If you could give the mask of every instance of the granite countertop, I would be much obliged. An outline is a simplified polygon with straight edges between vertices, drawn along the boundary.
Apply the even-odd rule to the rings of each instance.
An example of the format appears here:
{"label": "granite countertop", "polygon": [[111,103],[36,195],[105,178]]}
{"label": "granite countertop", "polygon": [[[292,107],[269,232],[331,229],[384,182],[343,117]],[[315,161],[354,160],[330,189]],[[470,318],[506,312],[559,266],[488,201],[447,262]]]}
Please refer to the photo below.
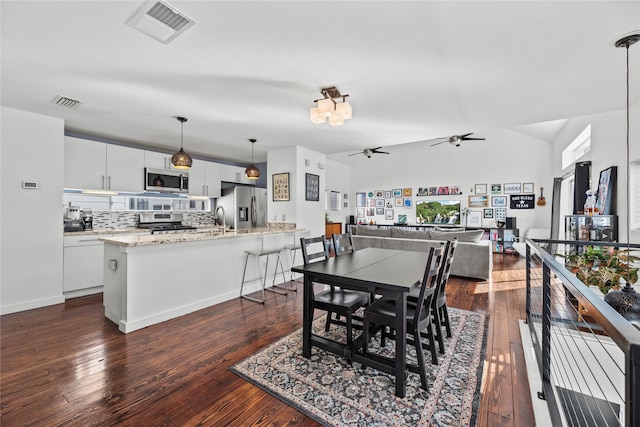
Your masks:
{"label": "granite countertop", "polygon": [[253,235],[263,235],[287,233],[302,231],[301,229],[270,229],[266,227],[264,228],[227,231],[224,235],[221,231],[205,230],[199,232],[164,234],[113,237],[99,238],[103,242],[121,246],[132,247],[165,244],[172,244],[186,242],[191,242],[232,238]]}
{"label": "granite countertop", "polygon": [[63,233],[64,236],[75,236],[94,235],[98,236],[108,234],[117,234],[140,233],[150,233],[150,229],[140,228],[122,228],[120,229],[99,229],[80,231],[68,231]]}

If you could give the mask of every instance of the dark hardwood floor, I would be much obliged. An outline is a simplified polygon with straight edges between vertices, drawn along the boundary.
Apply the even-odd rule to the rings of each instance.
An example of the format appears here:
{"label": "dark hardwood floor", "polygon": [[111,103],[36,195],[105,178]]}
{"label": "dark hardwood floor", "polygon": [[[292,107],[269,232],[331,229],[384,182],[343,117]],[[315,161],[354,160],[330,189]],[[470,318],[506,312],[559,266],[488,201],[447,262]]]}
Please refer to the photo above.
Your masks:
{"label": "dark hardwood floor", "polygon": [[[104,318],[101,295],[68,300],[65,304],[1,316],[0,398],[2,426],[197,426],[317,426],[317,423],[227,370],[232,365],[279,338],[301,327],[302,314],[302,292],[285,296],[269,293],[265,306],[237,299],[125,335],[118,331],[117,326]],[[524,318],[524,261],[511,255],[495,255],[493,280],[485,282],[451,278],[447,293],[449,306],[490,314],[488,342],[478,426],[534,426],[534,420],[517,320]]]}

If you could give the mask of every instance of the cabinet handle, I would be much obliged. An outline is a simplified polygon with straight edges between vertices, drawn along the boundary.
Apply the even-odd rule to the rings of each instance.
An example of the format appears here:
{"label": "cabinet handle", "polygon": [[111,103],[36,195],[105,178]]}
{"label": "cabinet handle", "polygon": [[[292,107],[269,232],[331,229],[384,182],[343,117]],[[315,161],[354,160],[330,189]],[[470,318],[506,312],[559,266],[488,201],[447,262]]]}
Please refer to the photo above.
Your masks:
{"label": "cabinet handle", "polygon": [[109,176],[108,179],[108,188],[106,189],[110,190],[111,188],[111,176]]}
{"label": "cabinet handle", "polygon": [[101,188],[104,190],[106,189],[105,186],[105,175],[103,175],[101,176],[102,180],[102,184]]}
{"label": "cabinet handle", "polygon": [[209,187],[207,183],[206,188],[206,194],[208,197],[209,193]]}
{"label": "cabinet handle", "polygon": [[205,195],[206,195],[206,187],[203,183],[202,188],[202,194]]}

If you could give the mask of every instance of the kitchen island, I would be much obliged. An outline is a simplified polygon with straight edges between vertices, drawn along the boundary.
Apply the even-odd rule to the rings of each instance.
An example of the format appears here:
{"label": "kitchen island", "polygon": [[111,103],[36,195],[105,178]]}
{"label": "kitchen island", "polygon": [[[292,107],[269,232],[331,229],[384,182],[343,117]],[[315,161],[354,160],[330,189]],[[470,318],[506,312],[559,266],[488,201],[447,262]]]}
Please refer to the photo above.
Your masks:
{"label": "kitchen island", "polygon": [[[103,300],[106,317],[118,325],[120,331],[127,333],[239,297],[246,251],[282,247],[310,234],[299,229],[271,229],[265,228],[226,232],[219,231],[133,236],[117,236],[99,239],[104,242],[104,283]],[[247,279],[255,279],[245,284],[245,293],[261,289],[260,275],[256,261],[250,260],[247,270]],[[286,250],[280,255],[285,271],[290,267],[290,253]],[[275,259],[271,257],[267,286],[272,282]],[[264,272],[264,258],[261,262],[261,268]],[[279,274],[276,283],[283,282]]]}

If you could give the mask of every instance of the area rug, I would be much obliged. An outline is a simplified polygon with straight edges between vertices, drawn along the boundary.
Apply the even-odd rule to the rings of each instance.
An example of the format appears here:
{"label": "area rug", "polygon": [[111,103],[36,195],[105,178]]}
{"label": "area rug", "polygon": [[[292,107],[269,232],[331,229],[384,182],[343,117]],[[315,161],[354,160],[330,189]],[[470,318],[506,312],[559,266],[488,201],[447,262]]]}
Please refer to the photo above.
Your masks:
{"label": "area rug", "polygon": [[[405,399],[395,396],[395,380],[392,376],[355,362],[351,365],[343,358],[313,347],[311,359],[302,356],[302,329],[290,334],[230,368],[235,373],[324,425],[335,426],[475,426],[486,347],[487,317],[482,314],[449,308],[452,336],[445,341],[445,355],[440,354],[439,365],[431,364],[430,352],[425,352],[430,392],[420,389],[420,377],[412,372],[408,374]],[[324,333],[324,316],[313,321],[314,333],[341,341],[345,331],[334,325],[328,333]],[[380,348],[379,334],[370,341],[369,351],[393,357],[396,343],[388,339],[385,348]],[[412,364],[416,361],[415,347],[408,346],[407,360]]]}

